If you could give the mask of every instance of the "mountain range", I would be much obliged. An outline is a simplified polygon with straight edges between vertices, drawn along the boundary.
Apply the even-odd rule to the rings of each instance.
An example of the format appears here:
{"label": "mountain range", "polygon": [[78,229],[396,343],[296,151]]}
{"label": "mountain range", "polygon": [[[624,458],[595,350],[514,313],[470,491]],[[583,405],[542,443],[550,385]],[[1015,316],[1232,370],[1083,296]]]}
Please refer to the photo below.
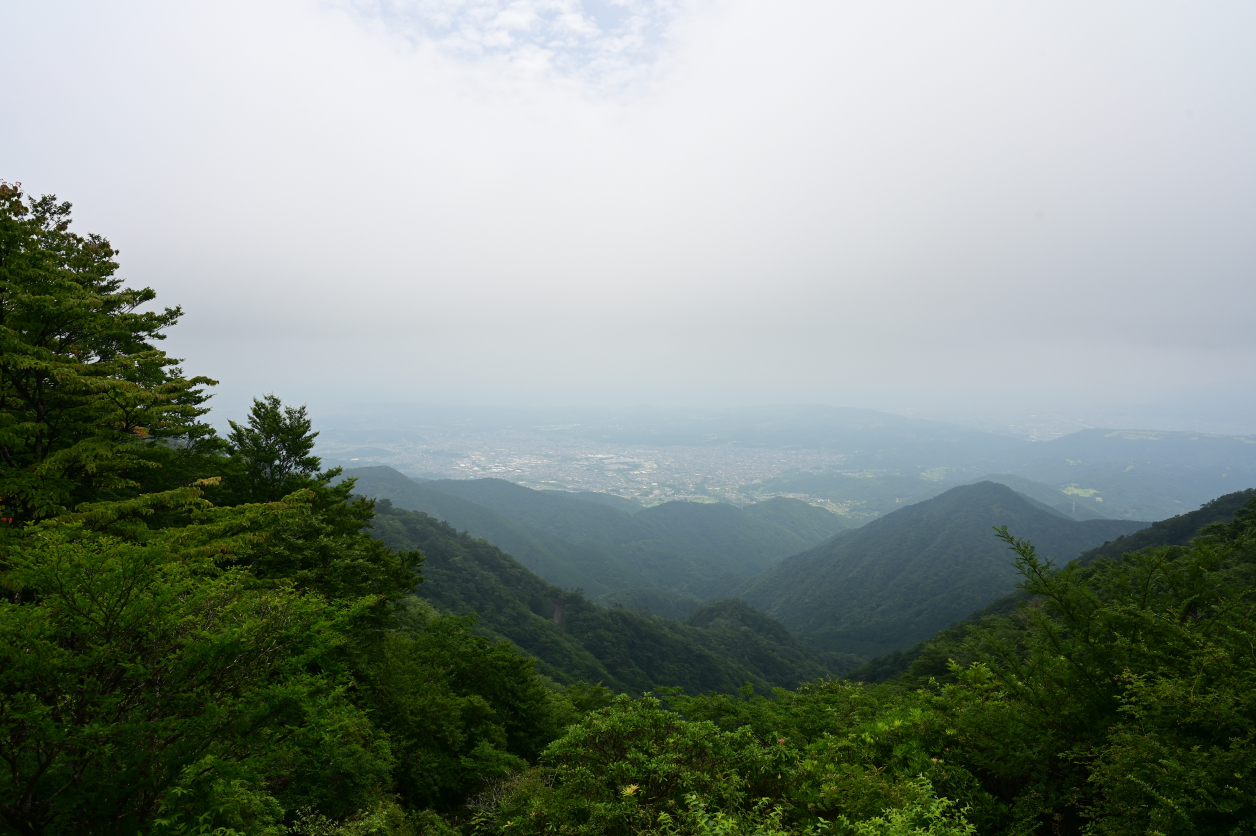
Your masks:
{"label": "mountain range", "polygon": [[[1031,600],[1028,594],[1018,591],[993,600],[949,627],[908,649],[898,650],[873,659],[850,673],[850,678],[871,682],[881,682],[900,677],[908,684],[926,681],[930,678],[946,679],[950,676],[948,668],[950,660],[971,661],[963,648],[963,643],[971,628],[978,626],[1012,636],[1024,628],[1024,620],[1013,617],[1016,610]],[[1164,546],[1186,546],[1206,526],[1231,522],[1238,511],[1256,495],[1256,489],[1247,489],[1218,497],[1195,510],[1161,521],[1082,553],[1076,560],[1081,566],[1088,567],[1105,560],[1120,560],[1125,553]]]}
{"label": "mountain range", "polygon": [[[958,486],[928,500],[905,506],[858,529],[845,529],[842,517],[798,501],[778,498],[742,508],[727,505],[674,502],[633,512],[572,493],[533,490],[497,479],[418,481],[383,466],[346,471],[360,493],[390,500],[389,512],[419,511],[465,533],[466,542],[486,541],[540,576],[526,582],[556,584],[583,614],[586,607],[670,617],[674,623],[701,619],[702,603],[734,596],[744,600],[810,646],[843,655],[833,668],[911,646],[1013,590],[1017,579],[1011,559],[991,528],[1002,525],[1034,541],[1042,552],[1064,560],[1145,527],[1148,523],[1104,519],[1076,520],[1060,509],[991,481]],[[1058,498],[1034,483],[1007,477],[1051,501]],[[601,673],[620,681],[644,682],[639,675]],[[453,611],[478,611],[471,604],[454,602]],[[538,604],[524,609],[552,618]]]}
{"label": "mountain range", "polygon": [[578,493],[533,490],[500,479],[418,481],[383,466],[346,470],[342,478],[354,478],[359,494],[389,499],[396,507],[425,512],[473,535],[494,543],[550,582],[566,588],[579,588],[594,597],[629,588],[659,588],[689,594],[704,600],[718,598],[778,560],[818,544],[848,526],[842,517],[795,499],[775,498],[742,508],[716,503],[670,502],[631,513],[603,500],[592,500]]}
{"label": "mountain range", "polygon": [[950,489],[938,497],[906,507],[784,561],[747,583],[739,592],[741,597],[783,622],[793,633],[820,648],[863,656],[874,656],[916,643],[1014,589],[1018,578],[1005,546],[994,537],[994,526],[1006,526],[1017,536],[1030,538],[1042,553],[1066,561],[1095,546],[1146,527],[1148,523],[1119,520],[1074,520],[999,483],[982,482]]}
{"label": "mountain range", "polygon": [[761,692],[848,671],[858,660],[816,650],[790,635],[783,626],[739,600],[712,602],[696,610],[683,622],[621,607],[604,608],[585,599],[579,592],[561,589],[545,581],[491,543],[474,538],[427,514],[400,509],[385,500],[377,502],[374,533],[392,548],[423,552],[423,580],[415,593],[444,612],[477,617],[480,633],[509,640],[533,656],[540,672],[561,683],[600,682],[615,690],[640,693],[661,686],[680,686],[694,693],[710,691],[735,692],[748,683]]}
{"label": "mountain range", "polygon": [[[1061,495],[1045,502],[1078,518],[1163,519],[1186,512],[1215,497],[1256,483],[1256,437],[1129,429],[1087,429],[1047,441],[1032,441],[958,426],[868,410],[798,405],[731,409],[508,410],[420,407],[391,412],[383,408],[343,417],[323,434],[336,453],[326,461],[350,467],[406,461],[407,472],[432,478],[502,475],[538,487],[601,484],[603,489],[655,503],[671,495],[750,502],[777,494],[832,502],[858,524],[959,485],[984,480],[1027,479]],[[709,470],[720,462],[759,461],[767,451],[780,451],[782,467],[733,488],[701,484],[689,472],[668,472],[656,497],[648,486],[576,464],[606,458],[603,453],[649,459],[666,471],[670,460],[686,460],[692,452]],[[1034,497],[1018,484],[1011,487]]]}

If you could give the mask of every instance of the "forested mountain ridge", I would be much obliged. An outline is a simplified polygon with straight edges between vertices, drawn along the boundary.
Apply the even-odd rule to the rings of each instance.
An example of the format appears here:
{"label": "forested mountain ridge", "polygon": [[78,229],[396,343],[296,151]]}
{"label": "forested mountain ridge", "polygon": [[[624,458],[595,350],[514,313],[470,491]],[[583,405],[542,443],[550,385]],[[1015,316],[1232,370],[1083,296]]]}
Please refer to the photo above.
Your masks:
{"label": "forested mountain ridge", "polygon": [[[800,501],[780,497],[740,508],[723,503],[667,502],[626,515],[608,507],[589,507],[589,502],[563,492],[533,490],[499,479],[441,480],[424,483],[427,488],[462,497],[501,512],[513,519],[575,542],[593,542],[621,547],[645,563],[673,557],[703,559],[725,570],[745,575],[756,574],[773,561],[820,542],[848,526],[841,517]],[[655,570],[666,576],[667,568]],[[675,582],[665,585],[678,588]]]}
{"label": "forested mountain ridge", "polygon": [[[946,677],[948,663],[952,658],[965,656],[960,649],[968,633],[981,624],[988,630],[1012,633],[1023,629],[1024,623],[1012,618],[1018,607],[1031,598],[1025,591],[1017,591],[996,599],[931,637],[908,649],[899,650],[871,660],[848,674],[853,679],[871,682],[883,682],[906,674],[906,681],[915,683],[933,677]],[[1131,534],[1124,535],[1082,553],[1077,559],[1079,566],[1088,566],[1099,561],[1118,561],[1128,552],[1172,546],[1187,546],[1207,526],[1231,523],[1239,512],[1256,497],[1256,489],[1248,489],[1219,497],[1190,512],[1156,522]]]}
{"label": "forested mountain ridge", "polygon": [[[513,556],[526,567],[552,583],[566,589],[582,589],[592,597],[617,589],[652,585],[645,574],[627,563],[619,553],[596,544],[573,543],[541,529],[519,522],[496,510],[460,497],[432,489],[430,483],[415,481],[390,468],[381,466],[355,469],[340,478],[355,479],[355,491],[361,495],[388,499],[394,507],[426,513],[476,537],[487,540]],[[594,510],[618,513],[611,509],[593,505]]]}
{"label": "forested mountain ridge", "polygon": [[397,507],[423,511],[496,544],[554,584],[582,588],[595,597],[620,588],[652,586],[691,594],[703,599],[719,597],[745,577],[752,576],[779,559],[819,543],[846,527],[839,516],[796,500],[778,498],[741,508],[725,504],[672,502],[630,513],[562,492],[537,491],[498,479],[414,481],[389,468],[373,467],[345,471],[345,478],[356,478],[356,490],[367,496],[389,498]]}
{"label": "forested mountain ridge", "polygon": [[1256,487],[1224,495],[1205,503],[1200,508],[1167,519],[1154,522],[1149,526],[1119,537],[1098,547],[1085,551],[1078,559],[1079,564],[1086,565],[1100,559],[1119,559],[1124,553],[1150,548],[1169,546],[1187,546],[1206,526],[1231,522],[1239,511],[1256,496]]}
{"label": "forested mountain ridge", "polygon": [[710,691],[735,692],[748,682],[764,693],[772,687],[795,687],[801,682],[845,671],[853,661],[811,649],[788,634],[784,627],[740,601],[715,602],[697,610],[684,623],[623,608],[604,608],[587,601],[580,593],[560,589],[537,576],[491,543],[473,538],[426,514],[399,509],[381,500],[371,528],[390,548],[422,550],[425,580],[415,592],[441,610],[459,615],[477,614],[482,629],[508,639],[538,660],[538,669],[558,682],[601,682],[617,691],[638,693],[662,686],[679,686],[694,692]]}
{"label": "forested mountain ridge", "polygon": [[1005,485],[1020,494],[1041,503],[1071,519],[1080,520],[1114,518],[1104,512],[1102,505],[1084,496],[1071,495],[1046,484],[1011,474],[988,474],[966,484],[974,484],[984,481]]}
{"label": "forested mountain ridge", "polygon": [[1016,588],[1016,572],[1004,547],[993,537],[992,526],[1006,525],[1040,544],[1044,552],[1069,559],[1089,548],[1143,527],[1147,524],[1113,520],[1073,521],[996,483],[985,482],[951,489],[938,497],[904,508],[785,561],[749,582],[740,596],[784,623],[796,635],[824,649],[869,657],[912,645]]}

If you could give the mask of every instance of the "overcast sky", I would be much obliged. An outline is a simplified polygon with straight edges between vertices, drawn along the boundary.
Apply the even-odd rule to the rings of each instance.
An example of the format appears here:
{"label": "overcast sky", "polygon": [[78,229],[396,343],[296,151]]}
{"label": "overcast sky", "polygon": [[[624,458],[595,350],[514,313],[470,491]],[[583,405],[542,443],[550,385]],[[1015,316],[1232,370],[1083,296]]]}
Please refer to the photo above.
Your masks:
{"label": "overcast sky", "polygon": [[392,401],[523,404],[728,404],[818,402],[900,409],[996,402],[1075,408],[1199,401],[1202,410],[1245,410],[1256,388],[1256,5],[1250,2],[850,3],[822,0],[517,0],[41,2],[0,5],[7,80],[0,88],[0,177],[75,202],[78,229],[103,233],[121,249],[124,275],[187,311],[166,345],[194,372],[218,377],[224,408],[268,390],[294,402]]}

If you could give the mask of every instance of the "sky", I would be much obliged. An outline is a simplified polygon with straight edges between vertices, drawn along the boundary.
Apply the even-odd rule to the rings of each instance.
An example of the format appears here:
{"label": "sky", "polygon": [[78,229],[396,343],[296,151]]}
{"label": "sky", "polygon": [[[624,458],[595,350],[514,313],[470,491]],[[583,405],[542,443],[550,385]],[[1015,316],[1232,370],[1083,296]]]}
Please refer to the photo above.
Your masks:
{"label": "sky", "polygon": [[233,413],[263,391],[322,409],[349,402],[554,405],[829,403],[928,414],[999,408],[1124,416],[1127,425],[1194,421],[1203,427],[1256,433],[1256,5],[1249,2],[834,2],[830,0],[284,0],[200,3],[43,1],[0,5],[8,74],[0,90],[0,178],[74,202],[77,230],[104,233],[121,251],[122,275],[186,312],[165,345],[192,372],[221,380],[216,403]]}

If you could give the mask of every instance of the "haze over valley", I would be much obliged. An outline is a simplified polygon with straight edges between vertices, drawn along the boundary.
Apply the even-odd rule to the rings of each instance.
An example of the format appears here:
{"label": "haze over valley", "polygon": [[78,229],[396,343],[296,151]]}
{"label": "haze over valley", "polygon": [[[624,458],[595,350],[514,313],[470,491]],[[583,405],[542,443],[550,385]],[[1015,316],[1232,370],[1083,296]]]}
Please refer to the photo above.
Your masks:
{"label": "haze over valley", "polygon": [[855,525],[979,478],[994,478],[1074,516],[1154,520],[1181,513],[1256,478],[1256,436],[1223,436],[1196,432],[1101,429],[1081,430],[1043,442],[869,410],[816,406],[783,406],[728,409],[509,409],[415,406],[388,406],[332,413],[319,437],[319,451],[329,462],[352,468],[381,463],[422,479],[498,478],[537,489],[602,492],[647,505],[676,500],[745,504],[777,496],[795,498],[832,511]]}

